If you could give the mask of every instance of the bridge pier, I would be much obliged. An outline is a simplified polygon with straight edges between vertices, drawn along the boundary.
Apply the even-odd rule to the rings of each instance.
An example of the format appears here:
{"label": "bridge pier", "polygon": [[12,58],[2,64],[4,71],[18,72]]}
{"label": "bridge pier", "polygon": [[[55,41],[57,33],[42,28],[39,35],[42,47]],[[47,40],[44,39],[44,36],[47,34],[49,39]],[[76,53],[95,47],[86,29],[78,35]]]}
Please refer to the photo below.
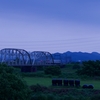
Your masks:
{"label": "bridge pier", "polygon": [[21,72],[36,72],[36,67],[30,66],[22,66],[21,68]]}

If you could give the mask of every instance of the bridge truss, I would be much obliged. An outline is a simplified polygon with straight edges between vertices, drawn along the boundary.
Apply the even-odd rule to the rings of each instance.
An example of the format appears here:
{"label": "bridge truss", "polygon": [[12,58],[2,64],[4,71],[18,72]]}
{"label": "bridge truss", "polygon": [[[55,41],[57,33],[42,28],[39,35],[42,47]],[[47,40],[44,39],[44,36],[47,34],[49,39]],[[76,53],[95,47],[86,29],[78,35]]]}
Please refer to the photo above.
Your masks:
{"label": "bridge truss", "polygon": [[50,52],[38,51],[34,51],[30,53],[23,49],[8,48],[7,48],[0,50],[0,63],[4,63],[8,65],[15,66],[34,66],[43,65],[47,65],[54,64],[54,60],[53,59],[52,54],[48,53]]}

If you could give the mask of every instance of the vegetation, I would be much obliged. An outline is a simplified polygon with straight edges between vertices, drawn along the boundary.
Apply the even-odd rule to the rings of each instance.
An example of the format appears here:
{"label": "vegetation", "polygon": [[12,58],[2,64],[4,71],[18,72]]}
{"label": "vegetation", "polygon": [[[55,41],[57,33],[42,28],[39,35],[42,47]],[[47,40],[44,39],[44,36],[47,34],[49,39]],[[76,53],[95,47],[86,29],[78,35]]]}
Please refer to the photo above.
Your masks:
{"label": "vegetation", "polygon": [[60,75],[61,74],[61,70],[60,66],[48,66],[50,67],[45,67],[44,71],[46,75],[47,74],[56,75]]}
{"label": "vegetation", "polygon": [[[52,78],[40,77],[24,77],[25,82],[26,81],[29,86],[39,84],[40,85],[49,87],[52,86]],[[94,86],[94,89],[100,89],[100,81],[98,80],[89,80],[85,79],[87,80],[80,79],[81,88],[84,84],[88,84],[86,85],[91,84]],[[69,88],[67,87],[63,87],[62,85],[62,88]],[[66,79],[68,79],[67,77]],[[65,78],[64,77],[64,79],[65,79]]]}
{"label": "vegetation", "polygon": [[98,61],[87,61],[83,62],[83,67],[77,71],[77,74],[80,75],[86,75],[91,77],[100,76],[100,61],[96,60]]}
{"label": "vegetation", "polygon": [[[85,65],[83,64],[87,62],[82,62],[84,63],[79,64],[81,63],[74,63],[68,64],[63,68],[59,69],[61,70],[61,74],[57,75],[54,75],[50,74],[51,76],[45,74],[44,71],[44,70],[36,72],[34,77],[24,77],[24,78],[30,86],[31,89],[33,93],[32,100],[49,100],[49,98],[52,98],[54,100],[94,100],[95,97],[95,100],[99,100],[100,96],[100,94],[99,96],[100,92],[99,79],[98,81],[99,77],[98,75],[98,79],[96,78],[97,76],[94,78],[88,75],[81,75],[76,73],[76,72],[81,71],[84,67]],[[52,87],[52,83],[51,82],[52,78],[58,78],[75,79],[80,79],[81,83],[81,86],[85,84],[93,84],[94,88],[94,89],[90,90],[92,89],[73,88],[63,87],[65,86],[57,87]],[[39,74],[43,75],[41,76],[43,77],[39,77]],[[35,73],[31,73],[31,75],[33,74]]]}
{"label": "vegetation", "polygon": [[[55,66],[43,67],[37,69],[37,72],[25,73],[20,73],[20,71],[16,69],[3,64],[0,65],[0,100],[52,100],[92,100],[100,100],[100,84],[99,86],[100,80],[99,82],[100,76],[100,61],[86,61],[82,63],[75,63],[67,64],[65,67],[61,68],[59,66]],[[69,79],[74,79],[72,80],[79,79],[81,83],[81,86],[80,88],[63,86],[52,86],[52,78]],[[85,84],[92,84],[94,87],[94,89],[82,89],[81,87]],[[22,78],[21,76],[23,76],[23,79]],[[24,82],[23,80],[24,79]]]}
{"label": "vegetation", "polygon": [[88,90],[82,89],[77,89],[69,88],[71,89],[67,88],[56,88],[50,87],[42,86],[38,84],[36,85],[34,85],[30,86],[31,90],[32,90],[33,94],[32,100],[50,100],[51,97],[53,100],[95,100],[92,98],[96,98],[94,99],[99,100],[100,96],[99,93],[100,95],[100,90],[92,90],[86,89]]}
{"label": "vegetation", "polygon": [[28,87],[22,79],[18,74],[16,70],[13,68],[9,66],[2,64],[0,66],[0,100],[29,100],[30,96],[30,91]]}

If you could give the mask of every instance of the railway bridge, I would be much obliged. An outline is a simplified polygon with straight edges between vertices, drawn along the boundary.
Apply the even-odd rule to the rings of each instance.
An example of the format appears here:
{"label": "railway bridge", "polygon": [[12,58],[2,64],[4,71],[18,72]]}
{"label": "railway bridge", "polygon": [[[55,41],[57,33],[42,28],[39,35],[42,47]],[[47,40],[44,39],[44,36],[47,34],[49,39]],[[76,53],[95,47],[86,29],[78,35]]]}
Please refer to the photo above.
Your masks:
{"label": "railway bridge", "polygon": [[37,66],[48,66],[56,64],[54,62],[54,60],[52,54],[48,52],[42,51],[35,51],[31,52],[31,53],[23,49],[9,48],[3,48],[5,49],[1,49],[0,52],[0,63],[4,63],[10,66],[17,67],[21,67],[23,72],[25,69],[26,67],[28,72],[30,70],[33,71],[33,69]]}

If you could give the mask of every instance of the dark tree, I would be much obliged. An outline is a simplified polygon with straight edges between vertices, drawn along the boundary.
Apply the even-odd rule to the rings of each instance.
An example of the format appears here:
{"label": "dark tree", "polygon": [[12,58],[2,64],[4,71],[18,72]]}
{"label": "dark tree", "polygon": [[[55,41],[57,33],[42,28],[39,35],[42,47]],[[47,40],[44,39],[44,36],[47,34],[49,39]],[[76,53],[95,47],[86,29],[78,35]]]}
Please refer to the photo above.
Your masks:
{"label": "dark tree", "polygon": [[29,100],[30,98],[30,91],[28,87],[22,79],[16,72],[16,70],[12,67],[2,64],[0,64],[0,100]]}
{"label": "dark tree", "polygon": [[100,61],[98,60],[96,61],[87,61],[83,62],[83,66],[82,69],[78,70],[77,73],[79,75],[85,75],[93,77],[94,76],[100,76]]}

